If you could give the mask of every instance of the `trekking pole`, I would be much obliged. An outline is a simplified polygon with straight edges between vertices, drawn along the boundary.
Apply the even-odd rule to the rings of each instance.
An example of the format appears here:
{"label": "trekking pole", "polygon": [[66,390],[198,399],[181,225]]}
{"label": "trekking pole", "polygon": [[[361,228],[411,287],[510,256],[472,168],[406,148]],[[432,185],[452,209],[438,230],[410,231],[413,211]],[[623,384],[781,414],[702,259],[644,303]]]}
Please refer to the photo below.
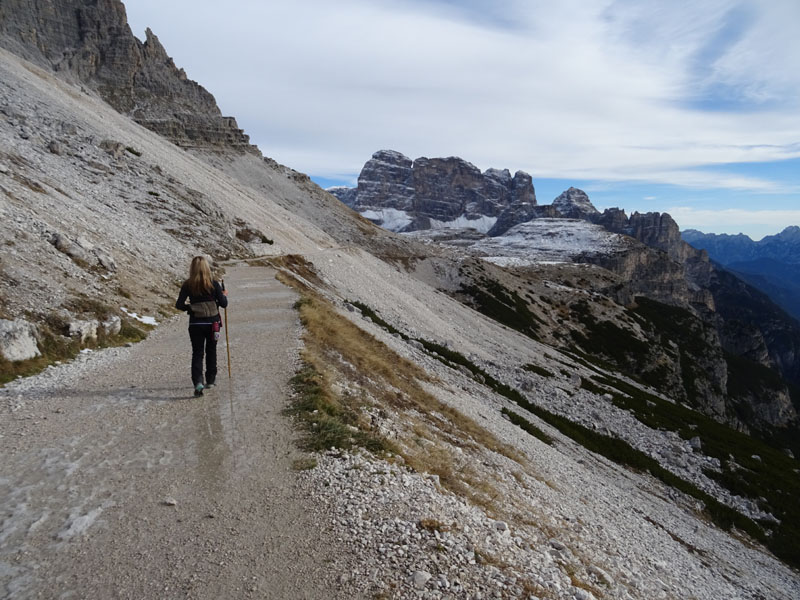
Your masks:
{"label": "trekking pole", "polygon": [[[228,329],[227,306],[224,310],[225,330],[226,345],[228,365],[228,370],[229,378],[231,378],[231,365],[230,350]],[[222,287],[223,291],[225,290],[224,279],[222,281]]]}

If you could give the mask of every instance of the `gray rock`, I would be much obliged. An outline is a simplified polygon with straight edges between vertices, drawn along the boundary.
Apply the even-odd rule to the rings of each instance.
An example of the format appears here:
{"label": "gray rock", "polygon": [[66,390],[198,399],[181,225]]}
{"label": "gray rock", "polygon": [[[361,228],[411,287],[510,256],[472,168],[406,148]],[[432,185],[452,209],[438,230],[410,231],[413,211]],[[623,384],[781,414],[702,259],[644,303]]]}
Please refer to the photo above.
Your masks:
{"label": "gray rock", "polygon": [[582,190],[571,187],[553,201],[552,205],[560,214],[564,218],[587,219],[600,214],[597,210],[591,203],[587,194]]}
{"label": "gray rock", "polygon": [[41,355],[36,340],[37,331],[35,326],[22,319],[12,321],[0,319],[0,353],[6,360],[13,361],[18,361],[25,360],[37,357]]}
{"label": "gray rock", "polygon": [[98,263],[105,269],[110,272],[116,272],[117,268],[117,265],[112,255],[108,252],[101,248],[98,247],[94,249],[93,253],[96,258]]}
{"label": "gray rock", "polygon": [[418,589],[424,589],[429,580],[433,577],[431,574],[425,571],[418,570],[412,575],[411,582],[414,587]]}
{"label": "gray rock", "polygon": [[56,140],[52,140],[48,145],[48,149],[51,153],[59,156],[63,155],[64,149],[62,144]]}
{"label": "gray rock", "polygon": [[74,260],[78,260],[88,264],[90,261],[90,255],[76,242],[70,239],[66,236],[60,233],[54,233],[49,240],[54,247]]}
{"label": "gray rock", "polygon": [[122,322],[120,317],[116,315],[113,315],[101,323],[102,329],[105,335],[110,336],[117,335],[121,330],[121,324]]}
{"label": "gray rock", "polygon": [[105,139],[100,144],[100,148],[112,156],[115,160],[121,158],[125,153],[125,146],[121,143],[113,140]]}
{"label": "gray rock", "polygon": [[88,341],[97,339],[97,331],[99,324],[97,320],[83,321],[71,321],[68,326],[68,336],[79,339],[82,344]]}
{"label": "gray rock", "polygon": [[[32,3],[28,0],[3,0],[3,17],[0,21],[0,38],[4,38],[6,47],[26,59],[91,88],[119,112],[129,115],[137,122],[183,147],[223,148],[260,155],[259,149],[249,144],[249,137],[238,127],[234,117],[223,117],[213,96],[176,66],[154,33],[148,28],[143,42],[136,38],[128,25],[124,4],[118,0],[86,5],[80,2],[62,0]],[[115,147],[112,151],[118,159],[120,151]],[[29,133],[25,130],[19,134],[27,139]]]}
{"label": "gray rock", "polygon": [[[413,161],[397,151],[382,150],[375,153],[362,169],[356,189],[337,187],[328,191],[378,224],[397,231],[411,231],[430,228],[433,221],[449,222],[458,221],[458,227],[473,227],[493,235],[500,235],[513,226],[533,217],[536,204],[535,193],[530,175],[519,170],[512,178],[508,170],[489,169],[483,173],[472,164],[458,157],[432,158],[421,157]],[[384,213],[387,208],[407,214],[405,219],[388,221]]]}

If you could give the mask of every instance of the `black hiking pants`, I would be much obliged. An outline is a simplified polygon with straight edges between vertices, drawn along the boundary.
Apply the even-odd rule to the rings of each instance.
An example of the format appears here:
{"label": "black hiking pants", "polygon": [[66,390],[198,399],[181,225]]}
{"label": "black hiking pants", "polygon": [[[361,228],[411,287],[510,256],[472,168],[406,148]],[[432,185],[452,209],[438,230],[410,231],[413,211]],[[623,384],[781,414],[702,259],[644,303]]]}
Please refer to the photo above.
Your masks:
{"label": "black hiking pants", "polygon": [[217,371],[217,342],[214,337],[214,333],[211,325],[204,325],[194,324],[189,326],[189,332],[192,348],[191,374],[193,386],[203,382],[203,359],[205,353],[205,379],[206,385],[215,382]]}

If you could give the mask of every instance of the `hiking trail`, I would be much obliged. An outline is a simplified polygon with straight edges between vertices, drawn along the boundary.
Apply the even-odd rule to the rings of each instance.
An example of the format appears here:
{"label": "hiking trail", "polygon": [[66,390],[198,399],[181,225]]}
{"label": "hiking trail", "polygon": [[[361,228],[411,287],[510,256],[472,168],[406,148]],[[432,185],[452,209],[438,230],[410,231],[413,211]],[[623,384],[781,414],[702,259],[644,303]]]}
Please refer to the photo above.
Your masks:
{"label": "hiking trail", "polygon": [[298,482],[292,463],[299,455],[289,420],[281,415],[298,358],[300,326],[292,305],[298,296],[275,279],[273,269],[239,266],[229,268],[225,280],[230,293],[229,336],[234,376],[228,380],[224,336],[218,346],[218,387],[194,399],[189,372],[191,353],[185,316],[164,322],[148,339],[132,347],[100,351],[0,389],[0,446],[3,462],[0,485],[0,597],[11,598],[337,598],[329,566],[337,549],[320,508]]}

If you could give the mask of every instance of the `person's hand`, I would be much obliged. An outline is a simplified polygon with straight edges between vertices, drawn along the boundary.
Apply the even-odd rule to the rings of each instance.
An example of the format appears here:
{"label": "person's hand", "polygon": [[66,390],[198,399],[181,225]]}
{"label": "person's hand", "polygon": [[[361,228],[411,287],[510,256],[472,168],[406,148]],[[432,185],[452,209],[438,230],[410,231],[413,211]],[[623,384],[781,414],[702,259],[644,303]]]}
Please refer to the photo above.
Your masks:
{"label": "person's hand", "polygon": [[228,293],[228,291],[226,290],[222,290],[223,295],[227,297]]}

